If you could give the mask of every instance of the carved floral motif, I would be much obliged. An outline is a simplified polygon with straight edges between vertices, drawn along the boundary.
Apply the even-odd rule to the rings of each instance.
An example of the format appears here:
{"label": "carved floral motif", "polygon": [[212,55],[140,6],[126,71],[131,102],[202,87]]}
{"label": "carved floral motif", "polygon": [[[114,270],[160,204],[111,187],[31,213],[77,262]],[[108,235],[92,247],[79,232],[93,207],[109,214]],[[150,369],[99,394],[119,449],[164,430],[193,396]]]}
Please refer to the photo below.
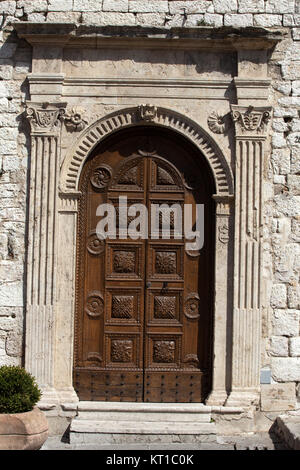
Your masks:
{"label": "carved floral motif", "polygon": [[70,113],[66,114],[65,113],[64,119],[65,125],[68,131],[75,131],[77,132],[83,130],[86,126],[88,122],[88,121],[87,117],[85,113],[85,109],[79,106],[76,106],[71,109]]}
{"label": "carved floral motif", "polygon": [[174,252],[162,251],[163,252],[158,252],[156,253],[155,262],[155,269],[157,273],[166,274],[172,274],[176,273],[176,253]]}
{"label": "carved floral motif", "polygon": [[184,312],[187,318],[194,320],[194,319],[198,319],[200,315],[199,310],[200,299],[197,293],[190,293],[186,298],[184,304]]}
{"label": "carved floral motif", "polygon": [[116,251],[114,252],[113,263],[113,268],[115,272],[120,273],[133,273],[135,270],[135,253],[131,251]]}
{"label": "carved floral motif", "polygon": [[121,362],[123,363],[128,362],[132,362],[133,350],[133,345],[132,340],[113,340],[111,344],[111,358],[112,362]]}
{"label": "carved floral motif", "polygon": [[208,124],[208,126],[212,132],[219,134],[225,133],[224,132],[225,130],[225,126],[224,117],[219,115],[217,112],[212,112],[208,118],[207,120]]}
{"label": "carved floral motif", "polygon": [[87,242],[87,249],[89,253],[94,255],[98,255],[104,252],[105,245],[105,241],[104,239],[100,239],[95,231],[92,231],[88,237]]}
{"label": "carved floral motif", "polygon": [[85,307],[85,311],[89,316],[94,317],[98,317],[102,314],[103,314],[104,303],[103,298],[100,292],[96,291],[90,293],[89,294],[86,301]]}
{"label": "carved floral motif", "polygon": [[97,189],[102,189],[106,187],[109,183],[111,179],[112,175],[112,171],[110,167],[107,165],[102,165],[102,166],[95,168],[92,175],[90,179],[92,186]]}
{"label": "carved floral motif", "polygon": [[163,363],[170,363],[175,362],[175,341],[171,341],[161,340],[160,341],[156,341],[154,342],[153,353],[153,358],[154,362]]}

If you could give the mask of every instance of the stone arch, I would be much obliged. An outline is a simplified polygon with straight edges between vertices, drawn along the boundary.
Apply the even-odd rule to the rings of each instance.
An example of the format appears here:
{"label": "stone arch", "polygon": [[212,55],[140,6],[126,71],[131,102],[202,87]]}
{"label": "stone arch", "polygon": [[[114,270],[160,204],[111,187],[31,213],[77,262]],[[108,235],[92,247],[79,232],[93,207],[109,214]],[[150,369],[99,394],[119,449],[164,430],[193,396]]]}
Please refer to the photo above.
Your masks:
{"label": "stone arch", "polygon": [[90,153],[99,142],[108,135],[127,127],[142,125],[162,126],[173,130],[184,136],[194,143],[205,157],[211,169],[214,179],[216,190],[216,194],[220,196],[227,196],[233,194],[233,176],[230,168],[223,154],[211,136],[200,126],[192,120],[177,112],[166,108],[144,105],[122,109],[108,115],[92,123],[81,135],[74,145],[67,154],[61,167],[60,188],[61,192],[66,193],[73,193],[77,191],[80,174],[83,166]]}

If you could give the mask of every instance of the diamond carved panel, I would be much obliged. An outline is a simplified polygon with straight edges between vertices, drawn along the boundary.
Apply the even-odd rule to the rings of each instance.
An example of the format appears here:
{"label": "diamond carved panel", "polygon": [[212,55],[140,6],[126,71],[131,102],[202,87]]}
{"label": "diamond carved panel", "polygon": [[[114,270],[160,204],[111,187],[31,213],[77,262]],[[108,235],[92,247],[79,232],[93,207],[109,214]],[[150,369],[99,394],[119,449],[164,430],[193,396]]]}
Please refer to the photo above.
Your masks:
{"label": "diamond carved panel", "polygon": [[176,317],[176,297],[174,296],[155,296],[154,299],[154,318],[159,319],[175,319]]}
{"label": "diamond carved panel", "polygon": [[112,298],[112,305],[111,314],[112,318],[126,318],[128,319],[133,317],[134,301],[134,297],[131,295],[113,295]]}

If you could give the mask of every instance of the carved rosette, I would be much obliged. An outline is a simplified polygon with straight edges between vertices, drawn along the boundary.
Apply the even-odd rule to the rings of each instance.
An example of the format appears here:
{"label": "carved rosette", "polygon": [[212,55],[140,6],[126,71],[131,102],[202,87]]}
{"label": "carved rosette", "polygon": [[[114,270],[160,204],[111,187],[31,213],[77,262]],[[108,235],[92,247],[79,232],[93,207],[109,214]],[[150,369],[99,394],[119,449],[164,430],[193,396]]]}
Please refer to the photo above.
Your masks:
{"label": "carved rosette", "polygon": [[105,246],[105,240],[98,237],[96,231],[92,231],[89,235],[87,241],[87,249],[90,254],[94,255],[98,255],[104,252]]}
{"label": "carved rosette", "polygon": [[96,168],[95,168],[90,179],[92,186],[96,189],[102,189],[106,188],[110,181],[112,176],[112,172],[111,168],[107,165],[102,165]]}
{"label": "carved rosette", "polygon": [[119,362],[123,363],[132,362],[133,358],[133,344],[132,340],[113,340],[111,344],[111,358],[112,362]]}
{"label": "carved rosette", "polygon": [[85,308],[85,312],[91,317],[96,318],[103,314],[104,304],[103,297],[101,293],[97,291],[93,291],[88,294],[86,301]]}
{"label": "carved rosette", "polygon": [[113,261],[113,266],[114,272],[121,273],[133,273],[135,270],[135,253],[131,251],[127,252],[128,251],[115,251]]}
{"label": "carved rosette", "polygon": [[154,343],[153,356],[153,361],[159,363],[170,363],[175,362],[175,341],[170,341],[163,340],[159,341],[155,341]]}
{"label": "carved rosette", "polygon": [[236,136],[256,136],[261,137],[266,135],[268,130],[268,125],[270,121],[272,114],[272,107],[255,107],[251,106],[245,107],[236,105],[232,105],[232,118],[235,124]]}
{"label": "carved rosette", "polygon": [[76,106],[72,108],[70,112],[65,114],[64,119],[65,124],[66,128],[69,132],[75,131],[76,132],[82,131],[86,126],[88,124],[88,120],[86,115],[85,113],[85,109],[79,106]]}
{"label": "carved rosette", "polygon": [[157,108],[153,105],[147,104],[143,104],[138,107],[138,111],[140,119],[144,121],[149,122],[153,121],[157,115]]}
{"label": "carved rosette", "polygon": [[197,293],[190,293],[186,298],[184,304],[184,312],[187,318],[194,320],[198,319],[200,315],[199,310],[200,303],[200,299]]}
{"label": "carved rosette", "polygon": [[157,273],[164,274],[175,274],[176,272],[176,253],[174,252],[167,252],[162,251],[164,252],[158,252],[156,253],[155,262],[155,268]]}
{"label": "carved rosette", "polygon": [[66,103],[41,103],[32,103],[28,102],[26,108],[26,115],[31,127],[32,133],[47,134],[51,134],[60,132],[61,124],[62,120],[65,113],[65,107]]}
{"label": "carved rosette", "polygon": [[225,129],[225,126],[224,117],[220,115],[216,112],[212,112],[208,118],[207,121],[209,129],[213,132],[217,134],[221,134],[224,133]]}

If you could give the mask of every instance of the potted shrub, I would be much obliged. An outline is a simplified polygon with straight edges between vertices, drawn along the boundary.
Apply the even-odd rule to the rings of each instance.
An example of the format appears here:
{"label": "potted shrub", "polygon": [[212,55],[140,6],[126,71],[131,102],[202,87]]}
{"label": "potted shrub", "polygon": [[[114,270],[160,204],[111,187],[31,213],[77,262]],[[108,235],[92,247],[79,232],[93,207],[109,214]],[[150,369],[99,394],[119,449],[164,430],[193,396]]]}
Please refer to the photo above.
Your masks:
{"label": "potted shrub", "polygon": [[40,448],[48,437],[48,423],[45,415],[38,407],[34,406],[39,400],[41,396],[41,392],[38,387],[33,376],[23,368],[16,366],[0,366],[0,450],[36,450]]}

